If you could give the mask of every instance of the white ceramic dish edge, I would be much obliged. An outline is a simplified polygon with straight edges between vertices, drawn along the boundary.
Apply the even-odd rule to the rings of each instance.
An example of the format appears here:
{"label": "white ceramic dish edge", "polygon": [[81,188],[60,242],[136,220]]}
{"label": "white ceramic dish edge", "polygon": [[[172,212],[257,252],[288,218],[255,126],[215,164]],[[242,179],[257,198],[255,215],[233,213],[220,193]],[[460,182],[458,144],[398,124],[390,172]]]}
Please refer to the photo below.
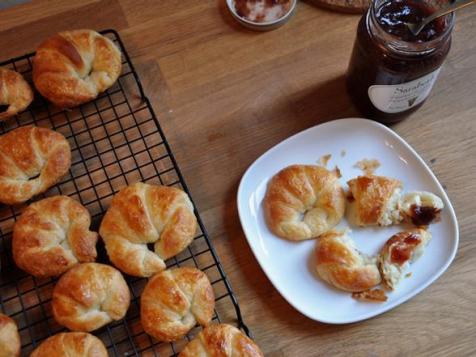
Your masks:
{"label": "white ceramic dish edge", "polygon": [[[318,319],[311,316],[294,304],[293,300],[286,292],[279,289],[274,277],[260,261],[254,249],[251,249],[256,259],[264,272],[273,285],[289,304],[308,318],[325,323],[332,324],[347,324],[362,321],[384,313],[409,300],[418,294],[438,279],[448,268],[454,259],[456,255],[459,243],[459,227],[456,215],[453,207],[445,191],[432,171],[420,156],[407,142],[391,129],[377,122],[371,120],[360,118],[343,118],[338,121],[354,121],[359,120],[369,124],[378,126],[389,134],[398,141],[415,156],[420,163],[428,172],[438,187],[444,199],[448,204],[446,208],[451,216],[455,223],[455,232],[454,230],[455,242],[454,247],[445,263],[437,272],[433,277],[417,288],[408,295],[400,298],[387,305],[383,310],[376,314],[371,312],[352,319],[335,321],[324,319]],[[296,136],[300,135],[317,127],[322,127],[334,123],[331,121],[314,126],[295,134],[272,147],[255,160],[245,172],[240,182],[237,194],[237,203],[240,220],[244,233],[249,245],[252,245],[249,236],[251,233],[244,223],[243,214],[240,208],[239,199],[243,190],[243,183],[246,182],[246,178],[253,166],[263,159],[266,155],[274,150],[281,145],[291,140]]]}

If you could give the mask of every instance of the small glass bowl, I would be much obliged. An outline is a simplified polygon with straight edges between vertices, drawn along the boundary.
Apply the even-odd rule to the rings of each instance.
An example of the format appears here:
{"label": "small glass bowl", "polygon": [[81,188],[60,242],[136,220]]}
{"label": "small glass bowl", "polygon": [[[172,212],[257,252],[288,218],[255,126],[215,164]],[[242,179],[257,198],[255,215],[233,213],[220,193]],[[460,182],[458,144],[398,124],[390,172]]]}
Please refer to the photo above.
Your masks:
{"label": "small glass bowl", "polygon": [[234,0],[226,0],[227,6],[233,17],[242,25],[250,29],[260,31],[266,31],[273,30],[283,25],[290,19],[294,12],[297,4],[297,0],[291,0],[291,6],[289,10],[286,14],[279,18],[275,20],[266,22],[256,22],[242,17],[237,13]]}

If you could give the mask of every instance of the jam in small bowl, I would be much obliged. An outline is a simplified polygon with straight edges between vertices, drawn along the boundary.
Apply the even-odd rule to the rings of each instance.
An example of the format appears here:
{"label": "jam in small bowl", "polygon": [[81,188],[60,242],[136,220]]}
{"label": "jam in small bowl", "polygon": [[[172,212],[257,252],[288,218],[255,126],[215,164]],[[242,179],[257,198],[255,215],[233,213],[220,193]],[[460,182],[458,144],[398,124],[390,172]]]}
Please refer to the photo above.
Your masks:
{"label": "jam in small bowl", "polygon": [[230,11],[234,18],[243,25],[251,29],[264,31],[274,29],[282,25],[287,22],[291,16],[296,6],[297,0],[227,0],[227,4]]}

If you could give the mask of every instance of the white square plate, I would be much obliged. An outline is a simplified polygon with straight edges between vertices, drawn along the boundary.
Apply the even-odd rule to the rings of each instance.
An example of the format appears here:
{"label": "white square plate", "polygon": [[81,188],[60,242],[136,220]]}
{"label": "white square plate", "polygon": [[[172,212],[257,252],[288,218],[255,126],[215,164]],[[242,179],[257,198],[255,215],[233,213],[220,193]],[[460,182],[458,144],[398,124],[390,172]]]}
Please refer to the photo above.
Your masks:
{"label": "white square plate", "polygon": [[[291,137],[272,148],[253,163],[243,176],[238,191],[238,210],[244,232],[258,262],[276,288],[289,303],[307,317],[323,322],[338,324],[355,322],[376,316],[397,306],[419,293],[437,279],[448,267],[455,256],[458,244],[458,226],[454,210],[443,188],[429,168],[415,151],[401,137],[386,127],[371,120],[350,118],[330,122],[315,126]],[[264,219],[262,203],[270,178],[282,169],[291,164],[316,164],[320,157],[327,154],[333,155],[327,167],[339,166],[342,174],[341,183],[347,189],[346,181],[361,174],[360,170],[354,167],[355,163],[363,159],[377,159],[382,164],[375,174],[398,178],[404,183],[404,191],[419,190],[431,191],[441,197],[445,205],[440,222],[431,225],[430,230],[433,236],[422,257],[410,266],[411,277],[403,279],[395,291],[388,293],[388,300],[384,303],[361,302],[352,298],[351,294],[334,289],[316,276],[313,267],[315,241],[291,242],[277,237],[270,232]],[[382,228],[362,228],[352,227],[351,235],[360,250],[368,254],[376,254],[390,236],[401,230],[401,225]],[[338,227],[344,227],[349,224],[343,218]]]}

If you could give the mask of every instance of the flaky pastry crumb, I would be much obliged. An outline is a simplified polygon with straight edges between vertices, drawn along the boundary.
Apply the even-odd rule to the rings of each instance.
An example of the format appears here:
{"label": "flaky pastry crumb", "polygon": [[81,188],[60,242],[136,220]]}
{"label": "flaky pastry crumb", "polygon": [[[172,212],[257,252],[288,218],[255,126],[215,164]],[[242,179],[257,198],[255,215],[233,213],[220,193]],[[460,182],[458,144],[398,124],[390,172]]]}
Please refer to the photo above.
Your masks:
{"label": "flaky pastry crumb", "polygon": [[359,161],[353,166],[363,171],[365,175],[372,175],[381,165],[379,161],[375,159],[363,159]]}
{"label": "flaky pastry crumb", "polygon": [[383,302],[387,301],[387,297],[384,290],[380,289],[376,289],[372,290],[369,290],[361,292],[356,292],[352,293],[352,298],[353,298],[360,301],[373,302]]}

